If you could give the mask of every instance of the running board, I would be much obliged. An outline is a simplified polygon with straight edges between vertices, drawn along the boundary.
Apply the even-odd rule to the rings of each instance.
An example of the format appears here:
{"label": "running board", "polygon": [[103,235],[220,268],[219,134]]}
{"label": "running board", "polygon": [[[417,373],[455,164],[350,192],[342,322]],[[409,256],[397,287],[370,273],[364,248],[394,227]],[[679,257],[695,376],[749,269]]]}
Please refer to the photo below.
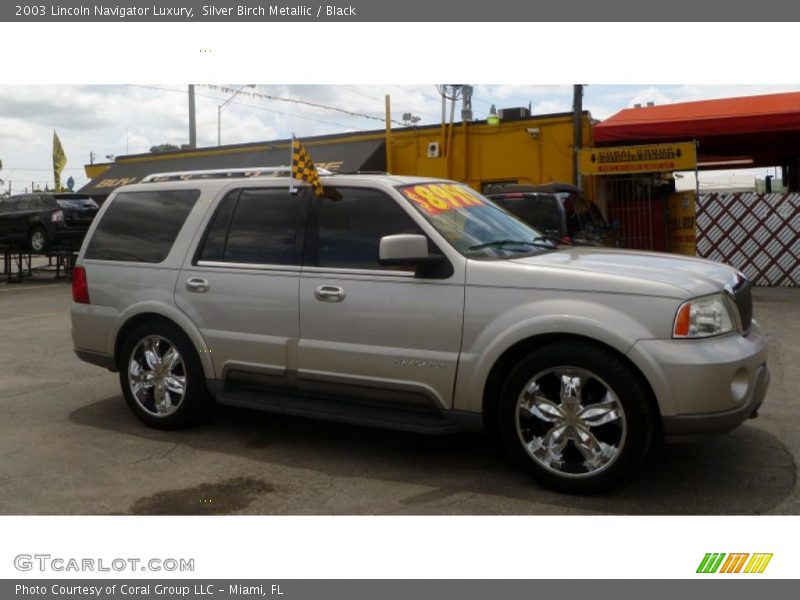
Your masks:
{"label": "running board", "polygon": [[447,420],[439,411],[408,408],[392,405],[383,405],[343,399],[333,399],[299,394],[267,392],[242,388],[220,390],[215,395],[219,404],[259,410],[269,412],[374,427],[432,435],[450,434],[464,430],[460,423]]}

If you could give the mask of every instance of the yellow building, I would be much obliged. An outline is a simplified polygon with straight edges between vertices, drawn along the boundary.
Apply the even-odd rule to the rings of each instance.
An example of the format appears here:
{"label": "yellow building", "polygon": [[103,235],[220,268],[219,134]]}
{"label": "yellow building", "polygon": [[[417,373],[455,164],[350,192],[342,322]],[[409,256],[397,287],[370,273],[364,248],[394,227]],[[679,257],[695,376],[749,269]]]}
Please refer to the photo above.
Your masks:
{"label": "yellow building", "polygon": [[[447,127],[410,128],[393,131],[390,135],[390,163],[388,170],[393,173],[440,177],[466,182],[475,189],[482,190],[487,184],[504,182],[537,184],[556,181],[573,182],[573,137],[572,112],[513,120],[503,120],[497,125],[489,125],[484,121],[467,124],[456,124],[451,133]],[[588,111],[583,116],[583,145],[591,145],[591,120]]]}
{"label": "yellow building", "polygon": [[[513,119],[507,117],[494,126],[482,121],[454,125],[414,127],[302,138],[302,142],[317,165],[339,172],[366,171],[386,171],[397,174],[439,177],[466,182],[478,191],[491,183],[540,183],[573,181],[573,116],[571,112]],[[291,139],[275,141],[117,157],[113,163],[86,165],[85,172],[93,180],[80,190],[102,201],[118,186],[135,182],[152,173],[221,168],[279,166],[289,164]],[[582,114],[583,145],[592,145],[592,124],[589,112]],[[589,197],[593,196],[591,184],[587,189]]]}

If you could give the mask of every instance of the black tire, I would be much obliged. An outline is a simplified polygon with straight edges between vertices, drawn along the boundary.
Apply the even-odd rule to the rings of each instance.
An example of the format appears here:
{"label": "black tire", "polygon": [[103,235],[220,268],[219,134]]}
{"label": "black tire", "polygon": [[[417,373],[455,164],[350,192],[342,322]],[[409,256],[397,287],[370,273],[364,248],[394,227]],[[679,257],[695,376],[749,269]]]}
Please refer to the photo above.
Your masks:
{"label": "black tire", "polygon": [[530,353],[511,371],[502,390],[498,406],[498,424],[502,441],[508,452],[528,473],[545,486],[561,492],[585,494],[601,492],[619,483],[634,473],[646,456],[653,440],[655,417],[647,387],[639,374],[611,351],[590,343],[567,341],[544,346]]}
{"label": "black tire", "polygon": [[46,230],[40,226],[36,226],[31,229],[28,234],[28,245],[31,251],[35,253],[45,253],[49,250],[50,244],[50,239]]}
{"label": "black tire", "polygon": [[[173,323],[161,320],[153,320],[138,325],[129,333],[122,346],[118,364],[120,383],[125,401],[136,416],[150,427],[170,430],[184,428],[207,416],[213,406],[213,401],[207,389],[204,372],[195,348],[184,332]],[[164,361],[153,360],[155,368],[148,362],[147,353],[148,348]],[[170,362],[175,365],[169,370],[167,362],[172,360],[171,348],[177,352],[180,363]],[[139,373],[134,375],[132,361],[138,365]],[[145,382],[148,372],[153,374],[149,385]],[[184,391],[180,395],[177,391],[182,380]],[[156,399],[158,393],[162,394],[162,402],[157,404]]]}

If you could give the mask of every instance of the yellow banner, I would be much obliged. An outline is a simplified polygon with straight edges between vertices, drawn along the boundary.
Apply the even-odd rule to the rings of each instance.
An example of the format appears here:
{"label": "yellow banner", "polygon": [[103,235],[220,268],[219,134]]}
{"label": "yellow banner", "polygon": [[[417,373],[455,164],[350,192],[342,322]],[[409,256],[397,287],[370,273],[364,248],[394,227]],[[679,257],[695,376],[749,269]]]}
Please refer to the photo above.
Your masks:
{"label": "yellow banner", "polygon": [[61,182],[61,174],[66,163],[67,159],[59,138],[54,130],[53,137],[53,148],[52,152],[54,176],[55,191],[62,191]]}
{"label": "yellow banner", "polygon": [[695,169],[697,161],[695,144],[691,142],[681,143],[633,146],[623,146],[596,148],[586,148],[580,150],[580,161],[581,175],[606,175],[634,173],[691,170]]}
{"label": "yellow banner", "polygon": [[696,256],[696,237],[695,224],[696,194],[693,190],[673,193],[668,199],[668,218],[669,248],[670,252],[692,256]]}

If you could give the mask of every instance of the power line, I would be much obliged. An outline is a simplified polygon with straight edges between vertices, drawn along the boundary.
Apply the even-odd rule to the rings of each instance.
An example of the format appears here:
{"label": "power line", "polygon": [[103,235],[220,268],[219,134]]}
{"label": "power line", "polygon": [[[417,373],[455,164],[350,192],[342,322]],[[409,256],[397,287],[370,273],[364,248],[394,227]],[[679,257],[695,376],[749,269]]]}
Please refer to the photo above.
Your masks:
{"label": "power line", "polygon": [[[295,113],[289,113],[252,104],[248,104],[234,101],[230,103],[236,105],[264,111],[292,118],[296,118],[323,124],[329,125],[348,131],[353,129],[361,131],[368,131],[367,129],[361,128],[351,125],[344,125],[339,123],[308,117]],[[200,95],[203,97],[219,100],[219,98],[206,95]]]}
{"label": "power line", "polygon": [[352,89],[347,87],[342,87],[338,89],[340,89],[356,95],[362,96],[363,97],[377,102],[381,102],[382,100],[381,98],[377,98]]}
{"label": "power line", "polygon": [[[244,106],[288,117],[297,118],[318,123],[334,126],[341,129],[346,130],[356,129],[362,131],[368,130],[348,125],[346,126],[339,123],[324,120],[293,113],[285,112],[256,105],[234,101],[230,103],[240,106]],[[127,84],[128,87],[135,87],[182,94],[188,94],[187,90],[179,90],[139,84]],[[218,102],[225,99],[217,96],[195,92],[195,95]]]}
{"label": "power line", "polygon": [[[357,112],[342,108],[304,100],[296,98],[287,98],[265,94],[258,92],[244,91],[226,87],[208,84],[199,84],[206,88],[219,90],[229,94],[235,94],[243,96],[290,103],[337,112],[353,117],[368,119],[382,122],[386,122],[385,118]],[[393,120],[391,121],[401,125],[402,122]]]}
{"label": "power line", "polygon": [[[4,171],[12,172],[16,170],[19,171],[46,171],[51,172],[53,171],[52,167],[48,168],[18,167],[10,167],[12,168],[5,167]],[[82,171],[85,170],[81,167],[66,167],[62,170],[67,171]]]}
{"label": "power line", "polygon": [[410,89],[402,86],[396,85],[391,86],[409,93],[417,94],[417,93],[428,99],[433,100],[439,102],[440,98],[427,94],[421,91],[415,90]]}

